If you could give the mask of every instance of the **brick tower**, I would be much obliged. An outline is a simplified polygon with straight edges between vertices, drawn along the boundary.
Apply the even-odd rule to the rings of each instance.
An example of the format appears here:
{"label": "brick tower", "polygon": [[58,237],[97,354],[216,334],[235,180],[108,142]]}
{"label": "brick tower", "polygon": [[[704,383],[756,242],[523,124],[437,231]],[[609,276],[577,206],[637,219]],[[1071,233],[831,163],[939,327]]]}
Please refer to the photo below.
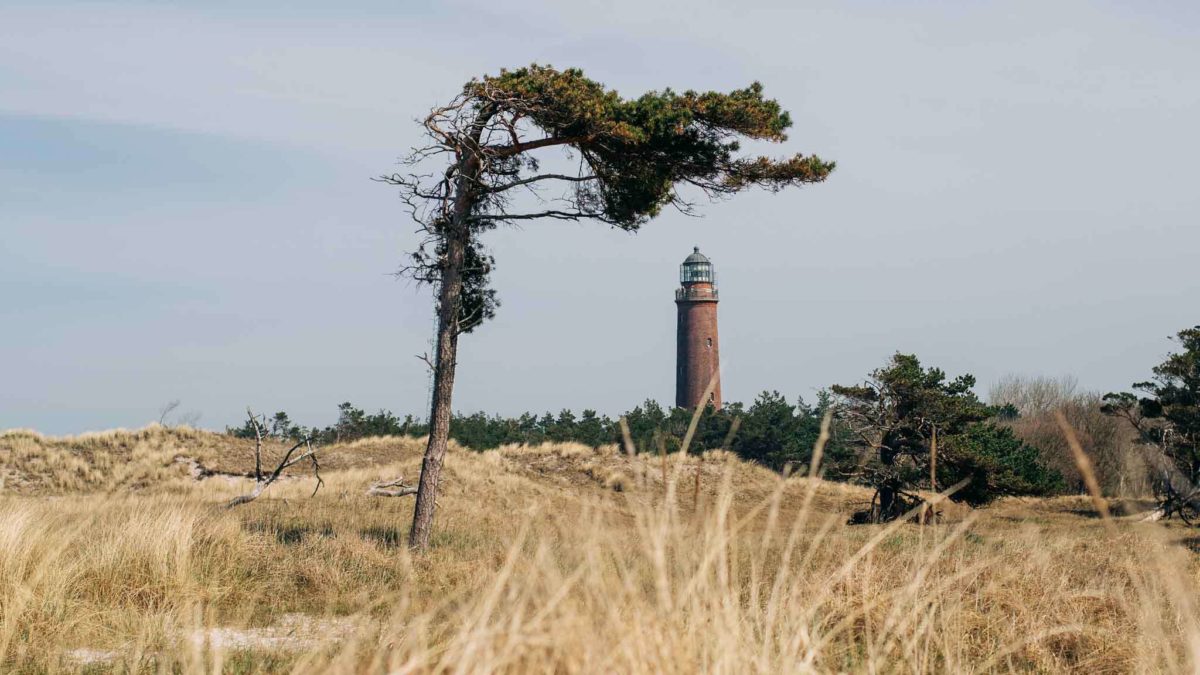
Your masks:
{"label": "brick tower", "polygon": [[[717,312],[718,294],[712,262],[695,248],[680,266],[680,287],[676,289],[676,301],[678,317],[677,334],[677,373],[676,406],[690,409],[703,404],[704,393],[710,381],[719,371],[719,346],[717,330]],[[709,400],[718,410],[722,404],[719,378]]]}

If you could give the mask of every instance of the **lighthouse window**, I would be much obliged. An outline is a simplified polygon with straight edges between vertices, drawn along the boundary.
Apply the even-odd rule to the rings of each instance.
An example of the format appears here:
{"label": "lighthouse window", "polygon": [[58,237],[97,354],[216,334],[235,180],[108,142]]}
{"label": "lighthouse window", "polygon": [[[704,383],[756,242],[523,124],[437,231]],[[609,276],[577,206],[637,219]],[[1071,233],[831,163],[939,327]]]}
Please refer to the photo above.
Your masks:
{"label": "lighthouse window", "polygon": [[713,343],[712,338],[711,337],[706,339],[706,347],[711,350]]}

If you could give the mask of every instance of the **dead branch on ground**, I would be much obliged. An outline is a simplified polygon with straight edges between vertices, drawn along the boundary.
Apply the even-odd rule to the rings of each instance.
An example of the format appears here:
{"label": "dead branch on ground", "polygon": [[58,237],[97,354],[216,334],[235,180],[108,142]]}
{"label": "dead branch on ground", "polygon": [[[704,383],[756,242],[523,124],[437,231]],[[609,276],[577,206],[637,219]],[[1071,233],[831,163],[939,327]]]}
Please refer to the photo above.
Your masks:
{"label": "dead branch on ground", "polygon": [[391,481],[381,481],[372,483],[365,493],[370,496],[393,497],[400,497],[417,494],[418,486],[411,486],[403,483],[403,475]]}

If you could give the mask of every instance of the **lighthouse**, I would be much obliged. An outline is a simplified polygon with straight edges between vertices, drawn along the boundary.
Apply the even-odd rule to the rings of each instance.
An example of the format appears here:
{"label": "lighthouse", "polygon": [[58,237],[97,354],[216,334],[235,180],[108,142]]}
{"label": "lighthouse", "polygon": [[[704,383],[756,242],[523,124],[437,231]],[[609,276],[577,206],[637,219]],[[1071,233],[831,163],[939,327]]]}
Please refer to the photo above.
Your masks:
{"label": "lighthouse", "polygon": [[[710,403],[718,410],[722,404],[719,376],[719,346],[717,326],[718,293],[712,262],[696,248],[680,265],[680,287],[676,289],[677,321],[677,349],[676,406],[690,409]],[[717,378],[714,387],[705,400],[705,391],[713,377]]]}

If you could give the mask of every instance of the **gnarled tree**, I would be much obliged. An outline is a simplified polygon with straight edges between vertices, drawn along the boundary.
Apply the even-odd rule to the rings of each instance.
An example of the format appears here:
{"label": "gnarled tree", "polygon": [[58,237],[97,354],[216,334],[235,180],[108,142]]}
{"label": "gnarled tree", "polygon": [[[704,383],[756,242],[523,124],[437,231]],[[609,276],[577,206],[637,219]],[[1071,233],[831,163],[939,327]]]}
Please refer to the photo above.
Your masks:
{"label": "gnarled tree", "polygon": [[[707,197],[727,196],[757,185],[771,190],[823,181],[835,166],[814,156],[797,155],[781,159],[739,155],[739,139],[783,142],[792,120],[776,101],[764,98],[759,83],[729,93],[662,90],[627,100],[576,70],[534,65],[469,81],[451,103],[434,109],[423,122],[428,142],[405,159],[412,171],[379,178],[397,187],[425,239],[402,272],[437,289],[437,340],[432,362],[434,381],[429,439],[422,466],[409,542],[414,550],[428,547],[438,485],[447,444],[458,337],[494,315],[498,301],[487,280],[494,262],[478,237],[499,225],[536,219],[593,220],[632,232],[669,205],[689,212],[692,207],[676,189],[688,185]],[[552,149],[560,154],[548,162],[565,168],[543,168]]]}
{"label": "gnarled tree", "polygon": [[1148,463],[1153,475],[1152,484],[1159,502],[1158,515],[1167,518],[1177,514],[1187,522],[1200,521],[1200,325],[1180,331],[1174,338],[1182,349],[1168,355],[1164,361],[1153,369],[1153,380],[1133,384],[1144,396],[1128,392],[1106,394],[1102,412],[1125,419],[1138,434],[1148,452]]}
{"label": "gnarled tree", "polygon": [[834,412],[841,426],[849,435],[848,443],[861,449],[862,461],[846,476],[876,489],[870,509],[856,514],[852,522],[884,522],[900,517],[922,502],[918,488],[959,485],[949,498],[977,505],[1001,495],[1045,494],[1062,488],[1061,476],[1039,464],[1037,450],[1022,443],[1009,428],[996,425],[992,419],[998,411],[979,400],[973,390],[975,378],[967,373],[949,381],[941,369],[923,366],[915,355],[895,354],[884,367],[876,369],[865,383],[849,386],[833,385]]}

